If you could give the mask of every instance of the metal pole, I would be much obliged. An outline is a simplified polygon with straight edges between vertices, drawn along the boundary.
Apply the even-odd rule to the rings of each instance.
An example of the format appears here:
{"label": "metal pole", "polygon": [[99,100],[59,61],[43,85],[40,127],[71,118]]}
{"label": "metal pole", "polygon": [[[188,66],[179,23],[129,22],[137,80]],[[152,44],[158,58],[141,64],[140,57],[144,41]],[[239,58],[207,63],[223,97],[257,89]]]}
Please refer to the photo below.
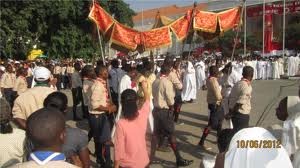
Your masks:
{"label": "metal pole", "polygon": [[264,56],[265,50],[265,0],[263,2],[263,45],[262,52],[262,56]]}
{"label": "metal pole", "polygon": [[[233,57],[235,52],[237,41],[238,36],[239,34],[240,28],[237,28],[236,35],[234,40],[234,44],[232,53],[231,57],[231,61],[233,61]],[[241,22],[243,18],[242,18],[244,10],[245,5],[242,5],[242,8],[240,20]],[[245,4],[245,1],[244,2]]]}
{"label": "metal pole", "polygon": [[283,56],[284,61],[285,59],[285,35],[286,23],[285,25],[286,21],[286,0],[283,0],[283,4],[284,2],[283,7],[283,37],[282,46],[283,54],[282,52]]}
{"label": "metal pole", "polygon": [[106,66],[104,55],[104,53],[102,43],[101,35],[99,31],[98,24],[97,26],[97,30],[98,36],[100,47],[101,56],[102,56],[103,65]]}
{"label": "metal pole", "polygon": [[244,3],[244,11],[245,9],[244,14],[244,56],[246,56],[247,52],[247,47],[246,49],[247,43],[247,39],[246,41],[247,33],[247,11],[246,0]]}

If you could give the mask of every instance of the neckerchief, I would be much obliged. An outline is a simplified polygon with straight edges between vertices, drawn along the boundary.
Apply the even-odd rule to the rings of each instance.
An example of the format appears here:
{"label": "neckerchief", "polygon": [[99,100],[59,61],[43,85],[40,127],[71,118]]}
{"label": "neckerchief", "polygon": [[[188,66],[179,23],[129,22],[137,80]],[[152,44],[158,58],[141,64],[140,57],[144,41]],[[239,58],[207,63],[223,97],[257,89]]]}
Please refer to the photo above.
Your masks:
{"label": "neckerchief", "polygon": [[38,164],[40,165],[44,165],[51,161],[65,161],[66,159],[65,155],[61,153],[48,151],[37,151],[32,153],[31,153],[29,157],[29,160],[33,160],[34,161]]}

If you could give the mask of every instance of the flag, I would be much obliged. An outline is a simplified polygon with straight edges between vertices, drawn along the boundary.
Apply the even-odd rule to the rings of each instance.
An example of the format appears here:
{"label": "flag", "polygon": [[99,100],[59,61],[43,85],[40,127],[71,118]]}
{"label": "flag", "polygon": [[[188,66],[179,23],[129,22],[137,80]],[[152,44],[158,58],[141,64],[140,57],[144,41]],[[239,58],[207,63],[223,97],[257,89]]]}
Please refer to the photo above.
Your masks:
{"label": "flag", "polygon": [[220,12],[217,14],[218,16],[220,28],[220,32],[222,33],[227,31],[239,25],[240,23],[240,7],[238,7],[236,8],[231,9],[221,12]]}
{"label": "flag", "polygon": [[104,34],[105,34],[114,23],[114,19],[102,8],[96,3],[94,3],[88,16],[89,18],[95,22],[98,27],[99,31]]}
{"label": "flag", "polygon": [[171,24],[170,26],[172,30],[176,36],[179,41],[180,41],[186,38],[189,32],[189,27],[191,20],[192,11],[190,10],[189,10],[186,15],[181,17],[172,23]]}
{"label": "flag", "polygon": [[159,28],[150,30],[148,31],[142,32],[142,38],[144,49],[152,49],[167,46],[171,44],[172,43],[170,30],[168,26],[166,26]]}
{"label": "flag", "polygon": [[119,23],[115,23],[115,24],[112,31],[111,38],[110,40],[114,43],[116,44],[132,51],[136,50],[137,46],[141,44],[141,32],[125,26]]}
{"label": "flag", "polygon": [[215,33],[217,28],[218,20],[217,14],[212,12],[198,11],[195,16],[194,19],[194,24],[193,26],[195,30],[199,30],[203,32]]}

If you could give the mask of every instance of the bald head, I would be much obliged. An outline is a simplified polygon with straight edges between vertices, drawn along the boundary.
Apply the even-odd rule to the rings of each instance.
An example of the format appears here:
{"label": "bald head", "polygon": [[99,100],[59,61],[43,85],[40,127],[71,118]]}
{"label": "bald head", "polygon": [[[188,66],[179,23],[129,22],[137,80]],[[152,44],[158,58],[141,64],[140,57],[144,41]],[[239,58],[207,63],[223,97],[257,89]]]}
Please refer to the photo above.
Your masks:
{"label": "bald head", "polygon": [[27,124],[26,133],[28,137],[32,142],[35,148],[35,150],[38,149],[50,149],[54,147],[59,147],[63,144],[64,138],[65,124],[65,120],[63,114],[56,109],[44,108],[43,108],[39,110],[30,115],[30,116],[27,121],[26,126]]}

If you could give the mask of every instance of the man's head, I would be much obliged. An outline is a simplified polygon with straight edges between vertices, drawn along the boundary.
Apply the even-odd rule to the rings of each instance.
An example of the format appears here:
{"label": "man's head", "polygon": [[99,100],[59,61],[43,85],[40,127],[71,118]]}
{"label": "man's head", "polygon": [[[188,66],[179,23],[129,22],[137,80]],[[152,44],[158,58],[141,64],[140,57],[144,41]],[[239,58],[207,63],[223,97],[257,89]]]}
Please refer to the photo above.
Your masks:
{"label": "man's head", "polygon": [[66,95],[64,93],[60,92],[54,92],[50,94],[49,94],[44,101],[43,105],[44,105],[45,108],[53,108],[58,110],[62,112],[63,113],[65,113],[67,109],[68,100]]}
{"label": "man's head", "polygon": [[233,129],[224,129],[219,133],[217,141],[220,154],[221,152],[225,152],[228,148],[231,140],[234,135],[234,133],[235,133]]}
{"label": "man's head", "polygon": [[12,73],[13,72],[13,68],[11,64],[8,64],[6,67],[6,69],[8,73]]}
{"label": "man's head", "polygon": [[119,68],[119,61],[117,59],[113,59],[111,62],[112,67],[115,68]]}
{"label": "man's head", "polygon": [[218,67],[216,66],[213,66],[209,67],[209,72],[210,76],[217,77],[219,72]]}
{"label": "man's head", "polygon": [[28,72],[26,68],[22,67],[17,70],[17,75],[20,76],[26,77],[28,74]]}
{"label": "man's head", "polygon": [[[65,136],[65,121],[64,116],[59,110],[52,108],[43,108],[39,110],[38,110],[29,116],[28,120],[26,122],[27,127],[26,129],[26,133],[27,137],[31,140],[35,149],[33,150],[61,150],[61,147],[64,142]],[[61,151],[56,151],[59,152]]]}
{"label": "man's head", "polygon": [[171,71],[171,65],[163,65],[161,68],[160,74],[161,73],[163,75],[167,75],[168,76]]}
{"label": "man's head", "polygon": [[80,71],[81,70],[81,66],[79,62],[77,62],[74,64],[74,68],[76,71]]}
{"label": "man's head", "polygon": [[248,81],[252,81],[254,72],[254,69],[250,66],[245,66],[243,69],[243,74],[242,72],[243,78],[250,80]]}
{"label": "man's head", "polygon": [[81,74],[83,78],[94,79],[96,78],[96,75],[95,70],[92,65],[86,65],[86,67],[85,65],[81,71]]}
{"label": "man's head", "polygon": [[97,66],[95,69],[96,76],[103,79],[104,80],[108,79],[108,71],[106,66]]}
{"label": "man's head", "polygon": [[175,59],[171,56],[166,56],[164,60],[163,65],[173,66],[174,60]]}
{"label": "man's head", "polygon": [[279,120],[284,121],[286,120],[288,116],[287,107],[287,100],[288,98],[286,97],[282,99],[279,103],[278,107],[276,109],[276,115]]}

